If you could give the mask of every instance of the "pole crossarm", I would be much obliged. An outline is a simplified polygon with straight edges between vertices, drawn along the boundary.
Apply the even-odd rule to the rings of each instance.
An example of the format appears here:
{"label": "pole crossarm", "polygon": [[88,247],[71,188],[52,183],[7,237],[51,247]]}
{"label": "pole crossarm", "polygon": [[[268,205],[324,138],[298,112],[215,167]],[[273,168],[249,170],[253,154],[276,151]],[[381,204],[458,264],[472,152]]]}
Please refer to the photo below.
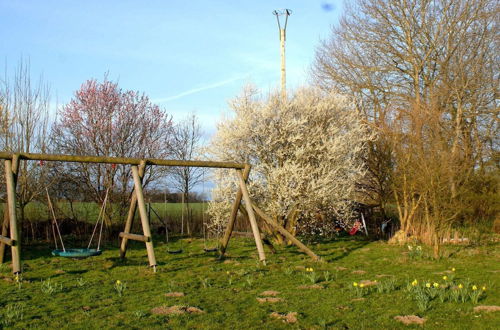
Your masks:
{"label": "pole crossarm", "polygon": [[169,166],[196,167],[223,168],[244,169],[246,164],[233,162],[202,161],[196,160],[180,160],[158,159],[151,158],[143,159],[138,158],[116,157],[95,156],[75,155],[46,154],[26,153],[22,153],[0,152],[0,159],[12,160],[16,154],[20,159],[25,160],[52,161],[70,162],[93,163],[124,164],[129,165],[139,165],[144,161],[146,165]]}

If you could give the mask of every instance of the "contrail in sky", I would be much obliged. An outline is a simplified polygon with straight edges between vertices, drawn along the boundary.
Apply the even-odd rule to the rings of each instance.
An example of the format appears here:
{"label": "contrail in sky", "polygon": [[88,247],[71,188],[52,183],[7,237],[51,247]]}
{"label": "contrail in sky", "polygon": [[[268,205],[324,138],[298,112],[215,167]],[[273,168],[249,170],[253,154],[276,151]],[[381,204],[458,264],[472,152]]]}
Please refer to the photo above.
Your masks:
{"label": "contrail in sky", "polygon": [[194,94],[203,91],[210,89],[216,88],[230,83],[236,81],[243,79],[246,76],[241,76],[239,77],[233,78],[221,81],[215,83],[200,87],[191,89],[175,95],[169,97],[157,99],[154,99],[153,102],[157,103],[161,103],[178,99],[188,95]]}

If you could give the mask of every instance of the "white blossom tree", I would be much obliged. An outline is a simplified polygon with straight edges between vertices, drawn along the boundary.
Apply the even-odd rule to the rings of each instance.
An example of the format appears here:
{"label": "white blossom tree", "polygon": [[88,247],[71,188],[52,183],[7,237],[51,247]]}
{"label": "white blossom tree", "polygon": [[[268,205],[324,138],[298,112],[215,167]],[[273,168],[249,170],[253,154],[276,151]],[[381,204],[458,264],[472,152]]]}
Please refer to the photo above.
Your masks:
{"label": "white blossom tree", "polygon": [[[290,232],[295,233],[297,229],[321,233],[333,216],[342,218],[347,221],[355,195],[355,183],[365,175],[365,166],[362,160],[366,144],[372,137],[349,99],[337,94],[324,92],[316,88],[304,88],[297,91],[290,99],[283,103],[278,92],[263,98],[255,88],[247,87],[240,96],[229,102],[233,114],[220,122],[211,150],[214,157],[221,160],[247,162],[253,165],[249,182],[252,198],[270,215]],[[231,205],[237,188],[235,178],[223,170],[215,172],[216,187],[213,192],[213,201],[209,208],[215,227],[218,223],[227,221]],[[312,228],[307,226],[318,219],[322,220],[324,226],[318,223]]]}

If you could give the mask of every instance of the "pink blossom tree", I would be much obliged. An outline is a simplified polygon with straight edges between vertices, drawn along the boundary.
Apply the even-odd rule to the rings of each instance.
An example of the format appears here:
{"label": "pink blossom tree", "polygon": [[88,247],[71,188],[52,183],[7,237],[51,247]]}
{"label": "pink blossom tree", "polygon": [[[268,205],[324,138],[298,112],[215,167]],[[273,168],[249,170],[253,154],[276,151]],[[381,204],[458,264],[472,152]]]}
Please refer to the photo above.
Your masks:
{"label": "pink blossom tree", "polygon": [[[172,123],[171,117],[158,106],[152,103],[147,96],[135,91],[125,91],[120,88],[117,83],[105,79],[102,83],[95,80],[87,80],[75,94],[72,100],[58,111],[58,119],[52,130],[52,135],[55,152],[69,154],[121,157],[150,158],[167,158],[171,150]],[[76,163],[67,165],[66,170],[83,185],[83,192],[87,198],[92,199],[97,202],[102,202],[107,187],[112,187],[112,195],[115,202],[119,201],[122,206],[118,208],[119,214],[123,214],[128,199],[131,186],[131,176],[129,166],[102,164],[86,164]],[[166,175],[161,168],[148,168],[145,177],[145,184]]]}

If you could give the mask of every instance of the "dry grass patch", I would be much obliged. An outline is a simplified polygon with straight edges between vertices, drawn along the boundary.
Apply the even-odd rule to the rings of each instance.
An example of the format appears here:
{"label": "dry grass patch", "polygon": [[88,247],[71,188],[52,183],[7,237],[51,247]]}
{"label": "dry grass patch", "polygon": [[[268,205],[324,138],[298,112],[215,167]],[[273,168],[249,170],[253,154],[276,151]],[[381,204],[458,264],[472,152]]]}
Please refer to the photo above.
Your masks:
{"label": "dry grass patch", "polygon": [[373,286],[374,286],[378,284],[378,282],[369,280],[363,280],[359,282],[361,283],[359,284],[364,284],[362,285],[366,287]]}
{"label": "dry grass patch", "polygon": [[353,274],[366,274],[366,271],[362,270],[356,270],[351,273]]}
{"label": "dry grass patch", "polygon": [[339,271],[343,271],[348,270],[348,268],[340,266],[334,268]]}
{"label": "dry grass patch", "polygon": [[421,325],[425,323],[426,319],[415,315],[408,315],[406,316],[395,316],[394,319],[406,325],[416,324]]}
{"label": "dry grass patch", "polygon": [[169,292],[165,294],[165,296],[170,297],[182,297],[186,295],[182,292]]}
{"label": "dry grass patch", "polygon": [[170,315],[191,314],[200,314],[205,313],[204,311],[196,307],[186,306],[180,306],[174,305],[176,306],[162,306],[153,308],[151,311],[152,314],[161,315]]}
{"label": "dry grass patch", "polygon": [[293,324],[297,322],[299,320],[297,319],[298,313],[296,312],[291,312],[286,314],[282,314],[275,312],[274,312],[270,314],[271,317],[279,319],[286,323]]}
{"label": "dry grass patch", "polygon": [[282,302],[283,300],[282,298],[272,297],[268,297],[260,298],[262,297],[258,297],[256,298],[259,303],[273,303]]}
{"label": "dry grass patch", "polygon": [[273,296],[273,297],[279,294],[280,292],[272,290],[267,290],[265,291],[264,291],[259,295],[264,296]]}
{"label": "dry grass patch", "polygon": [[500,306],[490,305],[491,306],[485,305],[480,305],[482,306],[478,306],[474,307],[474,311],[476,312],[485,311],[487,312],[500,311]]}

